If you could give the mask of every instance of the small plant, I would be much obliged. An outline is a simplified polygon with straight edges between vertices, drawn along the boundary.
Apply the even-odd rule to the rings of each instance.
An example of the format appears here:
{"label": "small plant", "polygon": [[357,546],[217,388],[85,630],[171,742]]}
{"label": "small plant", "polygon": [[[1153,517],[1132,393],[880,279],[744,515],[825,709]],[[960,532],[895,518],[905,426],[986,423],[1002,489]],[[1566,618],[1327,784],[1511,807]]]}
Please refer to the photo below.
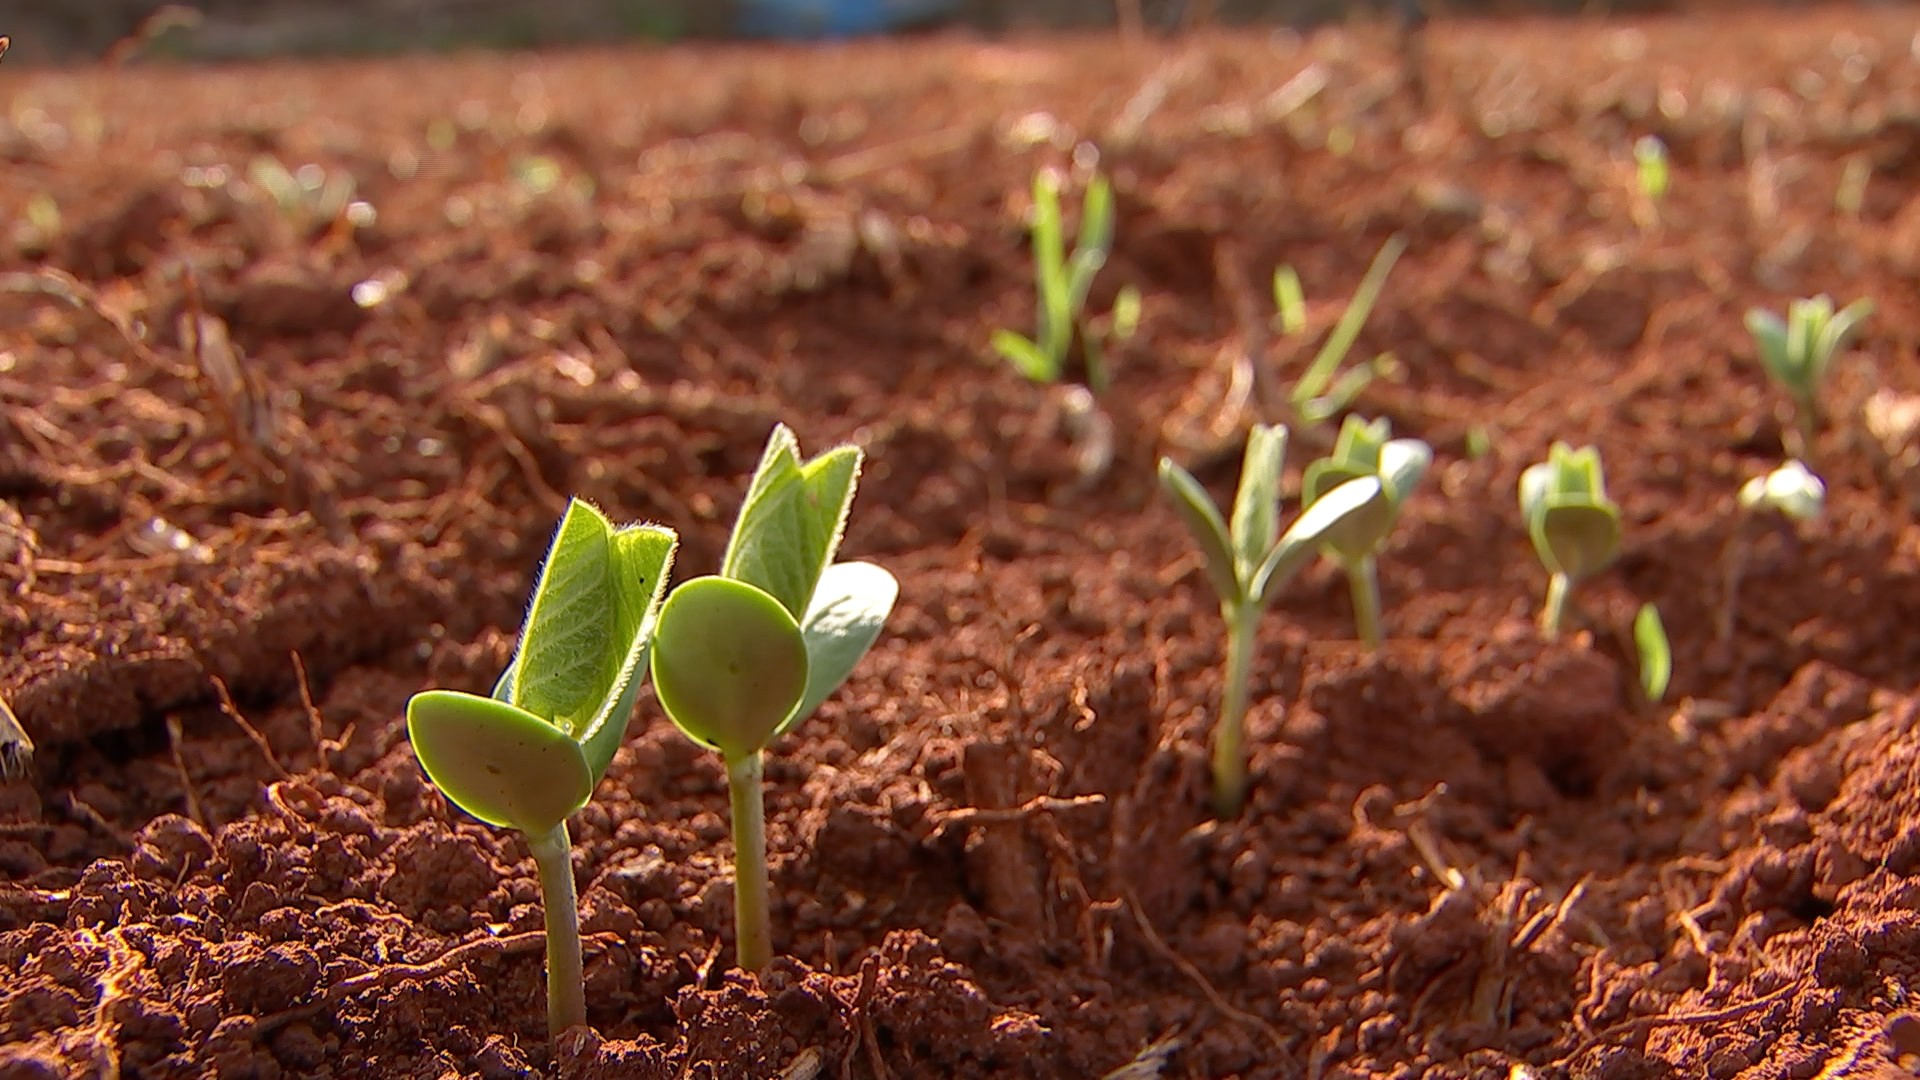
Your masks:
{"label": "small plant", "polygon": [[596,509],[574,499],[559,525],[539,578],[515,655],[490,696],[435,689],[413,696],[406,711],[410,744],[427,774],[453,804],[480,820],[524,833],[541,882],[547,939],[549,1031],[554,1035],[587,1021],[577,907],[566,819],[586,804],[622,740],[638,690],[677,539],[675,532],[655,525],[612,526]]}
{"label": "small plant", "polygon": [[1639,198],[1634,211],[1643,230],[1658,225],[1661,206],[1670,188],[1671,176],[1667,147],[1659,137],[1647,134],[1634,143],[1634,152]]}
{"label": "small plant", "polygon": [[[1378,252],[1329,335],[1286,397],[1294,418],[1305,425],[1320,425],[1345,412],[1373,380],[1392,371],[1396,364],[1390,354],[1382,354],[1367,365],[1340,370],[1384,287],[1389,273],[1408,245],[1405,238],[1395,233]],[[1307,309],[1299,276],[1291,265],[1283,265],[1275,270],[1273,287],[1276,312],[1274,326],[1283,336],[1297,338],[1307,330]]]}
{"label": "small plant", "polygon": [[668,717],[689,738],[722,754],[728,782],[735,849],[736,950],[738,966],[751,972],[763,969],[772,956],[762,774],[764,747],[803,720],[844,681],[875,640],[898,595],[893,575],[871,562],[833,562],[856,487],[862,456],[858,447],[840,446],[803,462],[790,429],[776,426],[752,479],[717,575],[693,578],[674,589],[662,609],[651,665],[657,699]]}
{"label": "small plant", "polygon": [[1796,457],[1809,459],[1821,422],[1819,393],[1834,361],[1873,309],[1871,300],[1857,300],[1836,312],[1832,299],[1824,294],[1811,298],[1791,301],[1785,318],[1762,308],[1749,309],[1744,322],[1754,339],[1759,358],[1771,378],[1786,392],[1792,404],[1799,445],[1788,449]]}
{"label": "small plant", "polygon": [[1790,530],[1794,524],[1816,521],[1824,512],[1825,484],[1800,461],[1792,459],[1763,476],[1750,479],[1740,488],[1736,500],[1740,514],[1728,538],[1722,559],[1723,591],[1716,629],[1718,642],[1723,648],[1731,643],[1737,615],[1738,597],[1755,533],[1770,529]]}
{"label": "small plant", "polygon": [[1381,513],[1391,513],[1380,478],[1371,474],[1339,483],[1303,511],[1282,535],[1278,527],[1279,486],[1288,430],[1279,426],[1255,425],[1249,434],[1230,525],[1200,483],[1186,470],[1166,457],[1159,462],[1159,481],[1202,549],[1207,574],[1218,594],[1227,631],[1227,659],[1222,701],[1214,729],[1212,756],[1215,806],[1221,817],[1235,816],[1243,805],[1247,784],[1243,731],[1250,693],[1250,667],[1259,616],[1281,587],[1326,543],[1355,548]]}
{"label": "small plant", "polygon": [[1066,249],[1060,202],[1062,179],[1056,169],[1037,172],[1033,183],[1031,235],[1035,267],[1038,330],[1033,339],[1004,328],[993,335],[992,346],[1025,377],[1036,383],[1054,384],[1065,378],[1067,361],[1076,338],[1081,343],[1085,386],[1096,394],[1104,393],[1109,383],[1106,344],[1130,338],[1137,328],[1141,305],[1139,293],[1130,286],[1120,290],[1111,313],[1104,319],[1090,319],[1084,310],[1094,280],[1111,252],[1115,216],[1110,182],[1098,172],[1089,179],[1082,201],[1078,234],[1071,252]]}
{"label": "small plant", "polygon": [[1398,519],[1405,498],[1424,475],[1433,458],[1429,444],[1414,438],[1390,439],[1390,424],[1385,418],[1369,422],[1350,415],[1344,421],[1331,456],[1309,463],[1303,477],[1302,504],[1308,509],[1344,483],[1364,476],[1378,479],[1384,498],[1376,502],[1374,513],[1355,521],[1322,544],[1324,553],[1341,567],[1348,577],[1358,635],[1369,649],[1377,649],[1383,642],[1376,562],[1378,553]]}
{"label": "small plant", "polygon": [[1558,635],[1572,585],[1604,569],[1617,556],[1622,532],[1618,508],[1606,495],[1599,452],[1591,446],[1576,450],[1563,443],[1553,444],[1547,461],[1528,466],[1519,482],[1519,503],[1535,550],[1550,574],[1549,586],[1539,625],[1549,639]]}
{"label": "small plant", "polygon": [[1656,605],[1648,601],[1638,610],[1633,626],[1633,637],[1639,662],[1640,686],[1648,705],[1656,704],[1664,698],[1670,682],[1672,671],[1672,660],[1670,644],[1664,625]]}

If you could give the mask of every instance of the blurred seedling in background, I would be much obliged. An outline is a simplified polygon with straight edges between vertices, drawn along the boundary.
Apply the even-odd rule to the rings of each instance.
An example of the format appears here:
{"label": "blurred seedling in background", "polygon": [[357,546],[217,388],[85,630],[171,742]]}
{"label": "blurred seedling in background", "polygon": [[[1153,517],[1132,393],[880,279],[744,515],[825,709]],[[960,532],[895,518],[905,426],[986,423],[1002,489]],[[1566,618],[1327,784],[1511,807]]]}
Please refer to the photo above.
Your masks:
{"label": "blurred seedling in background", "polygon": [[1055,385],[1067,380],[1076,341],[1080,352],[1079,384],[1062,388],[1064,421],[1075,449],[1076,471],[1084,480],[1098,477],[1110,465],[1113,452],[1112,423],[1096,400],[1110,386],[1109,347],[1135,335],[1141,312],[1141,296],[1133,286],[1122,287],[1106,316],[1090,316],[1085,309],[1094,281],[1110,255],[1115,232],[1115,210],[1110,181],[1097,170],[1088,178],[1081,203],[1077,236],[1070,252],[1066,246],[1061,197],[1064,181],[1058,169],[1040,169],[1033,180],[1030,230],[1035,276],[1037,332],[1033,338],[1009,329],[995,331],[992,347],[1023,376],[1035,383]]}
{"label": "blurred seedling in background", "polygon": [[1249,433],[1230,524],[1195,476],[1168,458],[1159,461],[1159,481],[1201,548],[1207,575],[1219,596],[1227,633],[1226,668],[1221,706],[1214,725],[1212,752],[1213,791],[1216,810],[1223,819],[1239,814],[1248,784],[1243,729],[1250,696],[1250,670],[1259,617],[1275,594],[1327,544],[1346,550],[1361,548],[1382,515],[1391,516],[1392,508],[1379,476],[1366,474],[1337,484],[1304,510],[1282,534],[1278,526],[1279,488],[1288,434],[1284,426],[1255,425]]}
{"label": "blurred seedling in background", "polygon": [[1793,434],[1786,449],[1791,457],[1812,461],[1815,441],[1822,424],[1820,394],[1835,361],[1873,310],[1872,302],[1862,298],[1837,311],[1830,296],[1824,295],[1791,301],[1785,317],[1762,308],[1749,309],[1744,321],[1754,339],[1758,356],[1769,376],[1787,395],[1792,406]]}
{"label": "blurred seedling in background", "polygon": [[762,771],[764,748],[805,719],[842,684],[874,643],[897,597],[898,584],[888,571],[869,562],[833,562],[857,484],[862,452],[844,445],[802,461],[792,432],[782,424],[774,429],[750,485],[717,575],[694,578],[675,588],[663,607],[651,665],[656,695],[667,716],[689,739],[719,752],[726,766],[735,849],[736,951],[739,968],[761,971],[773,958]]}
{"label": "blurred seedling in background", "polygon": [[1637,197],[1634,204],[1634,216],[1640,228],[1649,230],[1659,226],[1662,206],[1670,188],[1671,178],[1670,162],[1666,145],[1658,136],[1646,135],[1636,141],[1633,148],[1637,187]]}
{"label": "blurred seedling in background", "polygon": [[586,805],[624,736],[655,633],[663,588],[678,541],[673,530],[653,525],[612,526],[592,505],[572,500],[547,554],[513,658],[489,697],[450,690],[428,690],[412,697],[406,713],[410,743],[425,772],[451,802],[477,819],[524,834],[539,873],[547,938],[549,1031],[553,1035],[587,1021],[577,906],[566,819]]}
{"label": "blurred seedling in background", "polygon": [[1739,593],[1755,542],[1770,531],[1792,535],[1797,525],[1818,520],[1824,514],[1825,484],[1798,459],[1786,462],[1765,475],[1748,480],[1739,490],[1736,501],[1739,511],[1723,551],[1722,562],[1723,588],[1716,628],[1716,645],[1722,650],[1731,645],[1737,619]]}
{"label": "blurred seedling in background", "polygon": [[1655,604],[1647,602],[1640,607],[1633,622],[1632,634],[1638,661],[1641,694],[1648,705],[1658,704],[1664,697],[1670,684],[1672,672],[1672,658],[1670,645],[1663,621]]}
{"label": "blurred seedling in background", "polygon": [[1540,628],[1547,638],[1559,636],[1572,586],[1609,566],[1619,553],[1622,531],[1618,507],[1606,495],[1600,455],[1594,447],[1573,448],[1557,441],[1551,448],[1548,460],[1529,466],[1519,479],[1519,504],[1535,550],[1551,577],[1540,618]]}
{"label": "blurred seedling in background", "polygon": [[[1374,379],[1394,375],[1398,362],[1388,353],[1380,354],[1369,363],[1341,369],[1381,294],[1391,270],[1408,245],[1404,237],[1397,234],[1389,238],[1376,255],[1351,298],[1312,360],[1287,392],[1285,401],[1289,422],[1318,427],[1345,413]],[[1275,307],[1274,328],[1285,339],[1303,342],[1311,321],[1300,278],[1291,265],[1283,265],[1274,272],[1273,290]]]}
{"label": "blurred seedling in background", "polygon": [[[277,158],[264,154],[251,160],[245,173],[250,190],[264,196],[290,241],[301,244],[322,236],[344,237],[359,229],[374,225],[377,216],[372,206],[356,197],[357,185],[350,173],[312,163],[303,164],[291,170]],[[243,194],[239,196],[242,205],[258,205]]]}
{"label": "blurred seedling in background", "polygon": [[1376,559],[1397,521],[1405,498],[1420,481],[1433,459],[1430,445],[1415,438],[1390,439],[1390,423],[1384,419],[1369,421],[1350,415],[1344,421],[1332,454],[1308,464],[1303,477],[1302,500],[1307,509],[1349,481],[1370,476],[1380,483],[1383,498],[1373,501],[1367,514],[1356,516],[1321,545],[1326,556],[1339,565],[1348,577],[1358,638],[1370,649],[1378,649],[1383,640]]}

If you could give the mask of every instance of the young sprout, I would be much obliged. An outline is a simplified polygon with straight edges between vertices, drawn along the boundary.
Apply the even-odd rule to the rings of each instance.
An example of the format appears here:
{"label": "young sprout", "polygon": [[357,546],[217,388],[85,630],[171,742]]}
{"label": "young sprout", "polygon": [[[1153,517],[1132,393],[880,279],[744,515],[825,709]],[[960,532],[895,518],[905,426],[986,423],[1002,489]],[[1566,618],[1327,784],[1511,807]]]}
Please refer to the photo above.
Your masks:
{"label": "young sprout", "polygon": [[1669,641],[1656,605],[1648,601],[1638,610],[1633,626],[1633,636],[1638,657],[1642,691],[1648,704],[1656,704],[1663,699],[1668,688],[1672,672],[1672,659]]}
{"label": "young sprout", "polygon": [[[1408,243],[1397,233],[1378,252],[1330,334],[1288,394],[1288,403],[1293,413],[1302,423],[1313,425],[1324,423],[1347,409],[1372,380],[1393,369],[1393,358],[1385,353],[1370,364],[1341,371],[1341,367],[1385,286],[1386,279]],[[1290,265],[1282,265],[1274,274],[1275,328],[1287,337],[1298,337],[1307,327],[1306,305],[1298,274]]]}
{"label": "young sprout", "polygon": [[1105,392],[1109,382],[1105,353],[1107,342],[1129,339],[1137,328],[1141,305],[1139,293],[1130,286],[1120,290],[1111,313],[1105,320],[1090,319],[1084,311],[1092,283],[1111,252],[1115,215],[1110,182],[1097,172],[1089,180],[1082,201],[1078,233],[1072,252],[1066,250],[1060,203],[1062,179],[1058,171],[1047,169],[1035,174],[1031,234],[1035,268],[1038,329],[1034,339],[1004,328],[993,335],[992,346],[1024,376],[1035,383],[1055,384],[1064,377],[1068,356],[1077,337],[1081,345],[1086,388],[1097,394]]}
{"label": "young sprout", "polygon": [[1821,422],[1818,393],[1833,363],[1863,321],[1874,311],[1872,302],[1861,298],[1836,312],[1832,299],[1824,294],[1811,298],[1791,301],[1785,318],[1762,308],[1749,309],[1744,321],[1754,339],[1759,358],[1771,378],[1786,392],[1792,403],[1799,446],[1788,448],[1799,457],[1809,457]]}
{"label": "young sprout", "polygon": [[1416,438],[1390,439],[1390,423],[1384,419],[1368,422],[1350,414],[1344,421],[1331,456],[1309,463],[1303,478],[1302,504],[1309,508],[1344,483],[1362,477],[1378,478],[1384,498],[1364,522],[1358,519],[1323,544],[1323,550],[1348,576],[1357,632],[1369,650],[1381,646],[1380,601],[1376,567],[1377,554],[1396,523],[1403,500],[1424,475],[1433,458],[1430,445]]}
{"label": "young sprout", "polygon": [[739,968],[758,972],[772,959],[762,773],[763,751],[775,738],[793,728],[843,683],[874,642],[898,595],[893,575],[869,562],[833,562],[857,483],[862,454],[858,448],[844,445],[802,461],[793,433],[782,424],[773,429],[728,543],[719,574],[687,580],[672,592],[662,609],[651,665],[657,699],[668,717],[687,737],[721,754],[727,774],[735,850],[736,949]]}
{"label": "young sprout", "polygon": [[1375,519],[1392,511],[1379,476],[1366,475],[1341,483],[1304,510],[1282,535],[1278,527],[1279,486],[1287,436],[1284,426],[1254,425],[1248,438],[1230,525],[1200,483],[1189,472],[1166,457],[1159,464],[1159,481],[1202,549],[1208,576],[1219,596],[1227,633],[1227,659],[1222,701],[1214,730],[1212,754],[1215,806],[1221,817],[1236,816],[1244,802],[1247,780],[1243,732],[1250,691],[1250,666],[1259,615],[1282,586],[1327,542],[1353,547],[1372,530]]}
{"label": "young sprout", "polygon": [[1750,479],[1739,490],[1736,501],[1741,513],[1729,537],[1722,557],[1723,595],[1716,628],[1719,645],[1724,648],[1731,643],[1737,614],[1739,592],[1747,564],[1749,546],[1758,530],[1769,528],[1789,528],[1792,524],[1815,521],[1824,512],[1825,484],[1799,460],[1790,460],[1763,476]]}
{"label": "young sprout", "polygon": [[1642,228],[1650,228],[1658,223],[1660,208],[1670,187],[1670,169],[1667,148],[1659,136],[1645,135],[1634,143],[1634,155],[1640,200],[1635,210]]}
{"label": "young sprout", "polygon": [[1543,633],[1550,638],[1558,636],[1571,586],[1605,568],[1617,555],[1622,534],[1618,507],[1606,496],[1599,452],[1591,446],[1576,450],[1558,441],[1552,446],[1548,460],[1528,467],[1519,481],[1519,502],[1534,548],[1550,574],[1549,587],[1540,622]]}
{"label": "young sprout", "polygon": [[567,818],[586,804],[622,740],[640,683],[677,537],[672,530],[652,525],[612,526],[592,505],[572,500],[546,557],[514,657],[489,697],[441,689],[416,694],[407,705],[407,724],[411,746],[428,776],[451,802],[480,820],[524,833],[540,877],[547,936],[549,1029],[553,1036],[586,1020],[583,972]]}

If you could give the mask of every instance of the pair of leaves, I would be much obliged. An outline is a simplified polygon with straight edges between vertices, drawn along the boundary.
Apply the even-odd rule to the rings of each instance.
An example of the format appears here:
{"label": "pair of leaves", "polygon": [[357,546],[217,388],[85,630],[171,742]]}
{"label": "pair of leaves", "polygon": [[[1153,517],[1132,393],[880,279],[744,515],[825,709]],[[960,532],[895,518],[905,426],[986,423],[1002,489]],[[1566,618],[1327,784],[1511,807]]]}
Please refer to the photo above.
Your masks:
{"label": "pair of leaves", "polygon": [[1618,554],[1622,532],[1618,507],[1606,495],[1599,453],[1591,445],[1577,450],[1557,441],[1550,450],[1549,459],[1524,469],[1519,484],[1519,501],[1536,553],[1549,571],[1578,581],[1605,568]]}
{"label": "pair of leaves", "polygon": [[1826,294],[1790,302],[1786,318],[1760,307],[1749,310],[1744,321],[1755,341],[1760,360],[1770,376],[1804,404],[1812,400],[1834,359],[1860,325],[1874,311],[1872,301],[1861,299],[1836,312],[1831,297]]}
{"label": "pair of leaves", "polygon": [[430,778],[458,806],[484,822],[542,836],[586,804],[624,735],[656,628],[661,595],[677,544],[677,534],[663,527],[642,524],[615,529],[599,511],[577,499],[571,502],[547,554],[514,658],[490,698],[444,689],[415,694],[407,706],[410,744]]}
{"label": "pair of leaves", "polygon": [[1328,537],[1324,546],[1338,560],[1350,564],[1375,553],[1396,524],[1403,501],[1424,475],[1433,460],[1430,445],[1414,438],[1390,439],[1390,424],[1385,418],[1369,422],[1350,415],[1344,421],[1331,456],[1309,463],[1303,476],[1303,503],[1309,508],[1341,485],[1367,476],[1379,480],[1384,496]]}
{"label": "pair of leaves", "polygon": [[833,563],[857,483],[861,454],[854,446],[839,447],[802,462],[792,432],[783,425],[775,429],[753,479],[718,575],[695,578],[676,588],[663,607],[651,667],[660,706],[686,735],[733,761],[756,752],[806,717],[843,682],[874,642],[898,595],[897,581],[873,563]]}
{"label": "pair of leaves", "polygon": [[1203,551],[1208,577],[1226,605],[1237,608],[1264,604],[1327,542],[1387,505],[1387,492],[1377,477],[1365,476],[1342,482],[1313,503],[1282,533],[1278,525],[1279,486],[1287,438],[1285,426],[1255,425],[1250,431],[1229,525],[1201,484],[1185,469],[1166,457],[1159,464],[1160,482]]}

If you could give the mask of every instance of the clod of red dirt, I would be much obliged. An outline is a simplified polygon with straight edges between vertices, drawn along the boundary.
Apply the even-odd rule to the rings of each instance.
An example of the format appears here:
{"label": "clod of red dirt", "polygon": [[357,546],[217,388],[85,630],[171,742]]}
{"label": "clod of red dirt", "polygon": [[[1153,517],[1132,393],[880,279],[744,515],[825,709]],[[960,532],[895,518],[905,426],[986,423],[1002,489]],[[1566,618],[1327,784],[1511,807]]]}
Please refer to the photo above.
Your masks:
{"label": "clod of red dirt", "polygon": [[[1898,457],[1862,458],[1841,408],[1818,448],[1828,519],[1756,545],[1730,641],[1714,645],[1732,492],[1778,462],[1776,395],[1750,357],[1742,309],[1822,291],[1879,302],[1846,389],[1913,395],[1910,170],[1897,108],[1920,91],[1904,14],[1850,11],[1513,26],[1435,24],[1414,55],[1360,28],[1163,42],[895,42],[820,52],[685,48],[647,54],[478,59],[7,75],[0,208],[54,194],[66,229],[33,258],[0,245],[0,275],[60,267],[93,294],[82,310],[11,290],[0,298],[0,689],[37,743],[33,777],[0,790],[0,1073],[11,1076],[1096,1077],[1860,1077],[1913,1068],[1920,952],[1919,562]],[[768,757],[768,827],[781,959],[760,979],[731,971],[724,777],[645,700],[600,792],[574,823],[591,1026],[544,1038],[540,890],[522,842],[460,818],[424,780],[405,745],[400,703],[428,683],[484,690],[504,666],[546,526],[568,495],[682,530],[681,572],[711,571],[766,430],[784,418],[809,441],[857,440],[870,461],[847,547],[901,577],[901,608],[846,690]],[[1206,759],[1224,638],[1215,601],[1152,483],[1152,460],[1174,450],[1218,496],[1232,486],[1236,433],[1295,378],[1311,344],[1262,352],[1271,268],[1293,263],[1323,327],[1390,234],[1412,239],[1356,349],[1401,361],[1356,406],[1441,449],[1380,563],[1390,642],[1376,655],[1354,645],[1343,577],[1326,565],[1303,572],[1261,627],[1249,724],[1254,782],[1240,819],[1210,818]],[[1116,460],[1099,484],[1077,484],[1051,396],[988,360],[991,331],[1033,320],[1022,193],[1087,141],[1116,185],[1118,237],[1102,286],[1144,290],[1143,334],[1113,355]],[[1618,565],[1581,587],[1581,630],[1544,643],[1531,623],[1546,582],[1511,511],[1519,470],[1555,438],[1601,446],[1627,528]],[[264,231],[181,170],[240,170],[261,151],[353,176],[378,225],[310,237]],[[192,305],[189,265],[287,459],[262,471],[174,328]],[[1659,602],[1677,652],[1674,702],[1640,704],[1627,623],[1641,600]],[[1651,132],[1672,148],[1675,181],[1655,223],[1634,217],[1630,145]],[[523,181],[534,158],[562,175],[549,191]]]}

